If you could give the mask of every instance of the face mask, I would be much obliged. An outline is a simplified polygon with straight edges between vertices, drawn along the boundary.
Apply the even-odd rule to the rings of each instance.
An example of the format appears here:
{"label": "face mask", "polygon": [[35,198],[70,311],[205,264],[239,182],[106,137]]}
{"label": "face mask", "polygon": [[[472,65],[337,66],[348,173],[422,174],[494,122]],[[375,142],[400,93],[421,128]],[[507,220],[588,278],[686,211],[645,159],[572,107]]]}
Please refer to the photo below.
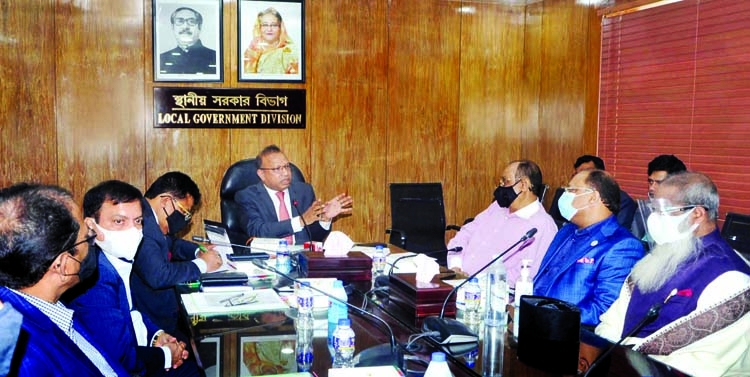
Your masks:
{"label": "face mask", "polygon": [[97,252],[92,246],[88,246],[89,250],[87,255],[84,259],[80,261],[74,257],[70,257],[81,265],[77,274],[79,276],[79,280],[83,281],[92,276],[96,271],[98,267],[98,261]]}
{"label": "face mask", "polygon": [[506,208],[510,207],[511,203],[516,199],[518,195],[513,188],[517,184],[521,181],[517,181],[516,183],[511,186],[507,187],[502,186],[498,186],[494,192],[494,197],[500,207]]}
{"label": "face mask", "polygon": [[167,234],[174,237],[175,236],[188,225],[188,221],[185,218],[186,216],[178,211],[176,207],[174,200],[173,205],[174,210],[172,214],[167,214],[166,208],[162,208],[167,215],[166,219],[169,229]]}
{"label": "face mask", "polygon": [[694,208],[681,215],[675,216],[665,215],[658,213],[652,213],[647,220],[647,228],[652,239],[659,245],[670,243],[686,238],[691,235],[698,226],[698,224],[694,224],[684,231],[681,231],[681,226],[694,209]]}
{"label": "face mask", "polygon": [[563,217],[569,221],[573,218],[578,211],[578,209],[573,207],[572,203],[576,196],[575,194],[568,192],[564,192],[561,196],[558,201],[558,206],[560,213]]}
{"label": "face mask", "polygon": [[127,260],[132,262],[143,237],[142,230],[132,227],[123,231],[111,231],[105,229],[96,224],[97,232],[103,234],[105,238],[102,242],[96,238],[95,242],[104,252],[115,257]]}

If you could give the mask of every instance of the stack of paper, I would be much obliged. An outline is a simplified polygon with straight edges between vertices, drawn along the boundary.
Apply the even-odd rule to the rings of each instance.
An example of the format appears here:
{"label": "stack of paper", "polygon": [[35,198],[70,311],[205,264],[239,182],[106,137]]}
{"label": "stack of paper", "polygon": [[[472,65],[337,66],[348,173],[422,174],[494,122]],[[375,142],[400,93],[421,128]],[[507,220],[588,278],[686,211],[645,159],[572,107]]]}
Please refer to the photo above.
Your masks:
{"label": "stack of paper", "polygon": [[[252,239],[250,246],[253,252],[263,252],[270,253],[268,254],[274,256],[279,242],[283,238],[261,238],[257,237]],[[289,251],[293,253],[302,251],[304,249],[303,245],[288,245]]]}
{"label": "stack of paper", "polygon": [[274,290],[270,289],[254,290],[251,287],[243,290],[224,292],[196,292],[188,294],[182,294],[182,300],[186,310],[189,315],[199,314],[204,315],[266,311],[283,310],[287,309],[288,307]]}

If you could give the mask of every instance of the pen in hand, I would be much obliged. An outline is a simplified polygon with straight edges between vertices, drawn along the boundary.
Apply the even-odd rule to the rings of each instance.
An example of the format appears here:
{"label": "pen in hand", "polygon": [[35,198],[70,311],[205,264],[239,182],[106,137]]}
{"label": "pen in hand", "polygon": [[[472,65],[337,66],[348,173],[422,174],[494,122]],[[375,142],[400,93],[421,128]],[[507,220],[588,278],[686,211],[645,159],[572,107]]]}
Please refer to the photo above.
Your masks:
{"label": "pen in hand", "polygon": [[198,244],[198,247],[201,252],[202,253],[206,253],[208,251],[205,246],[204,246],[200,244]]}

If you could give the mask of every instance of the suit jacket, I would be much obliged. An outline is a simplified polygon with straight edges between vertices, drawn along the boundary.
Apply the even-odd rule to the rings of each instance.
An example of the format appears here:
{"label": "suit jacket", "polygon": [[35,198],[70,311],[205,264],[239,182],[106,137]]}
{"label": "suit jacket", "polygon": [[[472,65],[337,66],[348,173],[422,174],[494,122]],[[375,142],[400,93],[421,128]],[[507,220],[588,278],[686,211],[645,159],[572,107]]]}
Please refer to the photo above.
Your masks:
{"label": "suit jacket", "polygon": [[[104,255],[98,245],[90,250],[98,253],[98,263],[99,267],[96,279],[89,279],[93,284],[89,287],[83,286],[74,288],[66,292],[65,299],[69,300],[67,306],[74,310],[74,318],[80,322],[98,344],[101,351],[106,353],[112,358],[118,360],[125,369],[132,373],[161,373],[164,368],[164,352],[159,348],[143,346],[138,346],[134,328],[130,313],[131,309],[127,298],[127,294],[124,283],[114,267]],[[142,314],[143,319],[148,331],[148,339],[152,338],[159,329],[146,316]]]}
{"label": "suit jacket", "polygon": [[[243,209],[243,215],[241,220],[249,237],[283,238],[293,233],[291,220],[279,221],[276,213],[276,209],[271,198],[262,182],[238,191],[235,195],[235,200]],[[309,183],[292,181],[288,189],[292,204],[296,200],[298,204],[292,206],[291,217],[301,216],[300,211],[304,211],[311,206],[315,199],[315,195],[312,187]],[[323,241],[330,231],[325,229],[317,221],[307,226],[314,241]],[[302,244],[310,239],[306,230],[302,230],[294,234],[296,244]]]}
{"label": "suit jacket", "polygon": [[534,294],[563,300],[578,306],[581,311],[581,324],[594,326],[599,323],[599,316],[605,312],[619,296],[620,288],[636,262],[642,258],[644,251],[640,242],[626,229],[619,224],[613,215],[606,219],[581,230],[574,224],[569,223],[562,227],[553,240],[540,266],[538,274],[534,277]]}
{"label": "suit jacket", "polygon": [[[68,336],[44,314],[26,300],[5,287],[0,286],[0,298],[3,302],[10,303],[23,317],[22,327],[15,353],[15,357],[9,375],[38,377],[45,376],[69,376],[73,377],[90,376],[101,376],[100,371]],[[119,363],[108,357],[106,353],[102,352],[104,358],[119,376],[130,376]],[[74,328],[91,344],[101,350],[96,343],[74,317],[73,324]]]}
{"label": "suit jacket", "polygon": [[191,262],[195,257],[197,244],[163,234],[151,207],[145,198],[142,202],[143,214],[143,239],[135,259],[131,276],[131,292],[134,304],[143,314],[147,316],[158,326],[168,333],[175,335],[181,334],[177,327],[179,310],[175,286],[181,283],[198,280],[201,273],[197,265]]}

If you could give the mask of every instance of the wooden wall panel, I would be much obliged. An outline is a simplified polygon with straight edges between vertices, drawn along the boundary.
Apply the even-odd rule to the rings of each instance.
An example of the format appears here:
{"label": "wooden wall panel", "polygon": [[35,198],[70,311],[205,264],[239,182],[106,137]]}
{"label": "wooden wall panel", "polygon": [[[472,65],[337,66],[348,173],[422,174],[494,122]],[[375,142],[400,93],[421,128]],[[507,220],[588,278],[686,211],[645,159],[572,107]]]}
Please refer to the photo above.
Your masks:
{"label": "wooden wall panel", "polygon": [[[386,182],[442,182],[446,207],[446,217],[449,221],[455,217],[459,95],[460,86],[461,14],[457,11],[461,3],[444,1],[391,0],[389,12],[388,75],[387,95],[388,105],[387,165]],[[386,201],[386,212],[390,219],[390,209]]]}
{"label": "wooden wall panel", "polygon": [[59,177],[59,184],[72,190],[79,200],[86,190],[104,179],[120,179],[139,187],[143,187],[145,174],[143,121],[144,115],[143,84],[144,68],[142,64],[144,28],[142,24],[143,4],[139,2],[58,2],[56,8],[56,65],[55,80],[57,89],[56,104],[57,142]]}
{"label": "wooden wall panel", "polygon": [[0,7],[2,20],[0,27],[0,141],[0,188],[22,180],[46,183],[57,183],[57,164],[55,126],[55,30],[54,3],[47,0],[29,0],[27,1],[4,1]]}
{"label": "wooden wall panel", "polygon": [[461,84],[459,102],[460,112],[457,173],[457,218],[453,218],[453,223],[461,224],[465,218],[472,217],[486,208],[491,201],[493,192],[499,182],[506,164],[523,156],[523,133],[525,129],[536,125],[536,118],[532,116],[535,103],[528,104],[525,94],[529,91],[525,72],[525,5],[514,6],[501,3],[476,3],[466,8],[461,20],[461,46],[475,46],[479,48],[462,48],[461,59]]}
{"label": "wooden wall panel", "polygon": [[536,139],[541,157],[541,166],[546,175],[545,179],[553,187],[568,183],[575,158],[587,151],[592,151],[584,147],[584,126],[586,119],[586,105],[588,65],[588,25],[590,8],[574,6],[568,3],[547,1],[542,16],[542,39],[540,109],[540,122],[544,130]]}
{"label": "wooden wall panel", "polygon": [[[495,1],[395,0],[358,0],[357,6],[334,0],[306,0],[306,83],[237,83],[237,0],[224,0],[224,83],[154,83],[152,77],[151,2],[29,0],[2,3],[0,74],[3,81],[0,176],[3,185],[33,178],[67,186],[80,198],[86,189],[106,178],[124,179],[143,189],[162,173],[181,169],[199,183],[205,201],[194,222],[204,218],[219,219],[218,190],[224,171],[234,161],[255,156],[266,144],[278,144],[304,173],[323,200],[345,191],[355,197],[355,213],[334,226],[358,241],[385,240],[384,229],[390,225],[387,183],[440,181],[444,185],[447,221],[455,224],[485,208],[506,162],[519,158],[531,158],[541,164],[547,182],[556,185],[569,175],[571,162],[578,154],[595,151],[599,28],[595,9],[577,6],[574,0],[548,0],[517,6]],[[307,92],[308,125],[305,130],[247,129],[153,129],[153,87],[304,88]]]}
{"label": "wooden wall panel", "polygon": [[[360,0],[356,7],[338,0],[312,1],[308,17],[312,25],[308,37],[308,46],[316,46],[310,49],[308,77],[308,115],[311,138],[310,148],[313,176],[316,193],[321,200],[328,200],[340,193],[347,193],[355,199],[353,216],[338,219],[334,228],[343,231],[358,241],[384,240],[386,191],[385,163],[386,159],[386,143],[388,132],[386,111],[388,100],[385,95],[387,87],[387,7],[385,2],[377,0]],[[351,32],[332,32],[326,25],[336,25],[336,29]]]}

